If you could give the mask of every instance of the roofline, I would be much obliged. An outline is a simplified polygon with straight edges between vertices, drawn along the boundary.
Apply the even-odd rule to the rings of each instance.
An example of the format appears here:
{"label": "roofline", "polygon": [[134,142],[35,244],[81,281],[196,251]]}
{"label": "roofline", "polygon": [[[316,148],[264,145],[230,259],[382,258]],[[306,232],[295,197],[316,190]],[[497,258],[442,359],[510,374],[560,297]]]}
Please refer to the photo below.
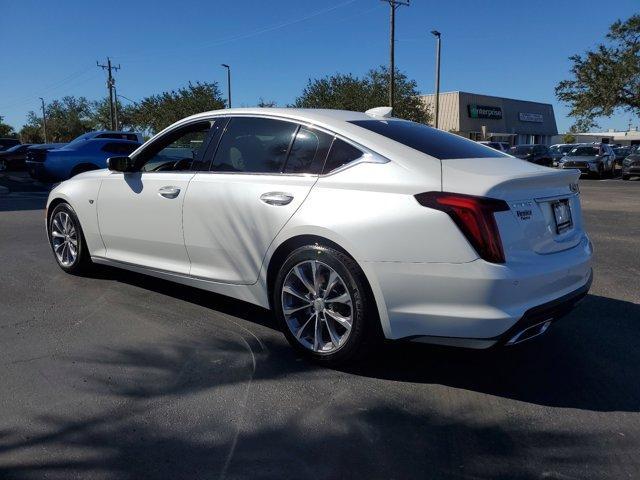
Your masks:
{"label": "roofline", "polygon": [[[502,97],[493,95],[489,95],[481,93],[476,93],[464,91],[450,91],[446,92],[440,92],[440,95],[449,94],[462,94],[483,96],[498,99],[514,101],[530,103],[536,103],[542,105],[547,105],[553,107],[553,104],[549,103],[530,100],[526,100],[507,97]],[[435,96],[435,93],[429,93],[427,94],[421,94],[421,96]]]}

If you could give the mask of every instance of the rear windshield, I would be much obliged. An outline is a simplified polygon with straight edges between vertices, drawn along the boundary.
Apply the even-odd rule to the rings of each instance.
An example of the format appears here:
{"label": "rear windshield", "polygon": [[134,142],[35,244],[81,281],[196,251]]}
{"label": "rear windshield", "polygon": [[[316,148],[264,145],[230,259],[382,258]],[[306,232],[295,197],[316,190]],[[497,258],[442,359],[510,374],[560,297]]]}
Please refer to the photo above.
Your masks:
{"label": "rear windshield", "polygon": [[584,146],[586,147],[577,147],[572,150],[568,155],[569,156],[597,156],[600,150],[596,147]]}
{"label": "rear windshield", "polygon": [[454,134],[449,133],[430,127],[426,125],[408,121],[396,120],[358,120],[348,122],[398,142],[426,154],[441,160],[449,159],[470,158],[501,157],[508,157],[505,154]]}

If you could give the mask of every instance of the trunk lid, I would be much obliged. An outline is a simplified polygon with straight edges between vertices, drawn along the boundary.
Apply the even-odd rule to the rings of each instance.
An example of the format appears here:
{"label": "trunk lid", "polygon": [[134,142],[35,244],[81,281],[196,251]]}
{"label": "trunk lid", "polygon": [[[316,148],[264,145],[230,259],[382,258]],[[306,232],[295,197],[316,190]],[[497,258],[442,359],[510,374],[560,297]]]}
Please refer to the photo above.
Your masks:
{"label": "trunk lid", "polygon": [[510,207],[509,211],[499,212],[495,214],[507,262],[531,259],[532,255],[551,254],[572,248],[579,244],[584,235],[578,189],[577,184],[580,172],[576,170],[557,170],[540,166],[511,157],[507,158],[452,159],[442,161],[442,191],[468,194],[505,200]]}

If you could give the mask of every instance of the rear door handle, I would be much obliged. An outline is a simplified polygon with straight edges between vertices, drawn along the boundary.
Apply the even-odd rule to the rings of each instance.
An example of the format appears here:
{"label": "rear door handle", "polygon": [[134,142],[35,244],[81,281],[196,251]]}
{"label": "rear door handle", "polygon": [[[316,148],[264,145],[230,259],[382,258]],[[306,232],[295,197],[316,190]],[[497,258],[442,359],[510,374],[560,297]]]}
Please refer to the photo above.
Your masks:
{"label": "rear door handle", "polygon": [[180,192],[180,188],[173,186],[164,186],[159,189],[158,192],[160,196],[170,199],[174,199],[178,196]]}
{"label": "rear door handle", "polygon": [[261,195],[260,200],[270,205],[281,206],[289,204],[293,200],[293,196],[287,193],[279,192],[269,192]]}

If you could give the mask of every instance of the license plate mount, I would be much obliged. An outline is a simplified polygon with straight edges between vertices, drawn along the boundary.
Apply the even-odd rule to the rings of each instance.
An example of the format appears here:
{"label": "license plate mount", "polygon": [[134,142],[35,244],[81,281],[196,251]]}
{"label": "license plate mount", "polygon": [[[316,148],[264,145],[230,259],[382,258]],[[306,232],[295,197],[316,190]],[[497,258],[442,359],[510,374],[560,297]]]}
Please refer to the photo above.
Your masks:
{"label": "license plate mount", "polygon": [[568,230],[573,226],[571,210],[568,199],[552,202],[552,208],[554,213],[554,217],[556,225],[556,230],[557,234],[561,234]]}

